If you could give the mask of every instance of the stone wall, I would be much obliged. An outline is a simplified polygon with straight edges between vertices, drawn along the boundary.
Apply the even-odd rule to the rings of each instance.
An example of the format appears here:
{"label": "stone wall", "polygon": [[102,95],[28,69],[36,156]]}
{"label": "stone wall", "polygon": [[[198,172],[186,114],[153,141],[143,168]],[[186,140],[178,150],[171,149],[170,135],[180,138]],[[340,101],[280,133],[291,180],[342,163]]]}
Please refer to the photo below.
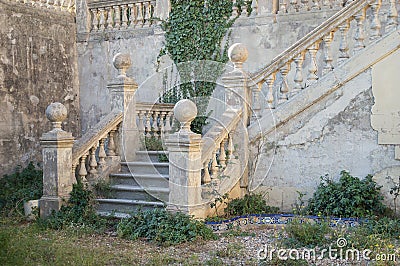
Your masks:
{"label": "stone wall", "polygon": [[45,116],[45,109],[51,102],[60,101],[68,108],[69,117],[64,126],[67,131],[73,132],[74,136],[79,136],[80,131],[79,108],[79,82],[77,74],[77,61],[74,17],[70,13],[26,6],[22,3],[16,3],[0,0],[0,7],[0,159],[0,176],[13,170],[18,163],[24,165],[30,161],[41,161],[41,151],[39,143],[39,137],[50,129],[50,125]]}
{"label": "stone wall", "polygon": [[313,192],[320,182],[320,176],[327,174],[337,180],[341,171],[347,169],[351,174],[362,178],[369,174],[376,174],[387,168],[400,165],[400,161],[395,160],[394,145],[378,145],[378,134],[371,126],[371,109],[374,103],[374,97],[372,91],[372,83],[371,70],[369,69],[346,84],[337,91],[311,107],[305,112],[301,113],[282,126],[278,128],[276,132],[266,136],[267,145],[258,153],[255,144],[253,148],[253,156],[259,155],[259,161],[251,189],[258,191],[268,191],[271,205],[280,207],[284,210],[290,211],[298,196],[297,190],[307,194],[305,199],[311,197]]}

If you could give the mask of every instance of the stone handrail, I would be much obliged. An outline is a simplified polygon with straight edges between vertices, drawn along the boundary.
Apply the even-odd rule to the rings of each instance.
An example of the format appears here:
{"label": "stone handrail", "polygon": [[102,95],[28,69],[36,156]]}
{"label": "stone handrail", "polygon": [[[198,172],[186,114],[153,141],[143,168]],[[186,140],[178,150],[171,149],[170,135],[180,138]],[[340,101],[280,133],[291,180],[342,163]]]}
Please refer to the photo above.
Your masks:
{"label": "stone handrail", "polygon": [[174,104],[168,104],[158,103],[154,104],[152,103],[148,103],[138,102],[136,105],[137,121],[138,129],[140,134],[146,137],[153,137],[160,138],[161,136],[170,134],[172,130],[173,112]]}
{"label": "stone handrail", "polygon": [[87,181],[87,174],[96,175],[99,169],[101,170],[105,168],[107,156],[117,156],[117,153],[115,141],[115,135],[123,119],[123,113],[118,110],[114,110],[106,116],[93,128],[74,143],[72,151],[72,172],[75,173],[77,168],[77,174],[82,181]]}
{"label": "stone handrail", "polygon": [[313,0],[315,1],[307,0],[279,0],[279,9],[278,14],[292,13],[301,12],[313,11],[324,10],[334,9],[343,7],[343,0]]}
{"label": "stone handrail", "polygon": [[[265,109],[269,109],[274,108],[278,105],[287,101],[303,89],[314,83],[320,78],[350,58],[352,54],[356,53],[365,47],[368,39],[372,42],[380,38],[384,32],[385,34],[397,28],[398,22],[397,8],[395,0],[387,0],[390,2],[385,6],[387,14],[386,24],[382,25],[380,14],[380,9],[382,5],[381,0],[356,0],[345,7],[275,58],[270,64],[253,74],[250,74],[249,83],[249,87],[253,88],[254,100],[253,109],[260,117],[262,106],[259,95],[265,82],[267,93]],[[369,31],[365,30],[366,11],[371,8],[370,16]],[[304,62],[308,62],[308,74],[306,80],[303,79],[303,70],[305,66]],[[349,32],[353,33],[355,38],[349,38]],[[338,47],[338,51],[333,52],[332,47]],[[354,25],[354,29],[350,30],[350,25]],[[349,52],[352,47],[352,53]]]}
{"label": "stone handrail", "polygon": [[125,0],[121,1],[90,1],[88,4],[89,12],[91,16],[91,23],[90,32],[102,32],[108,30],[133,29],[134,28],[148,27],[155,23],[156,13],[156,1],[134,0]]}
{"label": "stone handrail", "polygon": [[71,13],[75,13],[75,1],[73,0],[15,0],[15,2],[19,3],[23,3],[27,5],[32,5],[30,6],[45,8],[62,11],[66,11]]}
{"label": "stone handrail", "polygon": [[242,118],[243,111],[240,109],[229,109],[224,112],[221,118],[202,138],[203,142],[201,155],[202,159],[203,171],[202,183],[205,184],[210,183],[213,179],[217,178],[218,174],[224,171],[234,157],[233,132]]}

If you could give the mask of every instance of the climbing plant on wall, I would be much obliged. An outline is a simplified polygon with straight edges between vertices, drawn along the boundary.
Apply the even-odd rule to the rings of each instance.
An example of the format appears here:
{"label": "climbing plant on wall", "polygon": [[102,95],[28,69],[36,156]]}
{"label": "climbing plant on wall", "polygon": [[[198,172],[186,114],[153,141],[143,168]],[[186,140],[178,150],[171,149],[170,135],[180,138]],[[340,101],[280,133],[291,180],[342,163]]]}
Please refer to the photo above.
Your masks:
{"label": "climbing plant on wall", "polygon": [[[201,129],[205,122],[205,112],[208,102],[207,98],[211,95],[216,85],[216,80],[222,73],[224,64],[228,61],[227,53],[229,34],[229,30],[235,19],[231,19],[232,11],[232,0],[172,0],[169,19],[162,24],[165,31],[165,46],[160,53],[160,56],[165,54],[169,55],[177,67],[181,82],[179,85],[168,89],[161,97],[161,101],[167,103],[175,103],[181,99],[190,98],[202,97],[201,103],[196,101],[200,114],[203,113],[203,117],[198,117],[194,122],[194,131],[201,134]],[[211,61],[218,62],[214,64],[205,63]]]}

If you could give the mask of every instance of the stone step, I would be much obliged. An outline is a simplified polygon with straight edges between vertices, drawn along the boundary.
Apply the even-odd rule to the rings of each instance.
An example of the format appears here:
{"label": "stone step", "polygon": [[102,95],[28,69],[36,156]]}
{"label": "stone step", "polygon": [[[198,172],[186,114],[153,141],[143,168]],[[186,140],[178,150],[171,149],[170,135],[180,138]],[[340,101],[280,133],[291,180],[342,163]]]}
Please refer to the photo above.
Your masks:
{"label": "stone step", "polygon": [[138,162],[134,161],[136,162],[121,162],[121,172],[131,172],[136,175],[139,174],[148,174],[157,175],[155,174],[168,175],[169,173],[169,163],[167,162]]}
{"label": "stone step", "polygon": [[168,162],[164,160],[168,160],[168,156],[169,152],[167,151],[137,151],[136,154],[136,161],[141,162]]}
{"label": "stone step", "polygon": [[129,173],[123,173],[111,174],[110,176],[110,180],[113,185],[121,185],[136,186],[140,186],[146,188],[156,187],[161,188],[168,188],[169,186],[169,182],[168,184],[169,177],[168,175],[154,174],[134,174],[127,172]]}
{"label": "stone step", "polygon": [[139,186],[123,185],[112,185],[111,188],[114,198],[121,199],[139,200],[144,201],[161,201],[165,202],[168,201],[169,195],[169,188],[159,187],[150,187],[144,188]]}
{"label": "stone step", "polygon": [[157,208],[164,208],[164,203],[159,201],[147,201],[139,200],[119,199],[96,199],[99,204],[97,207],[97,211],[100,212],[110,212],[127,213],[134,212],[140,209],[143,210],[147,210]]}

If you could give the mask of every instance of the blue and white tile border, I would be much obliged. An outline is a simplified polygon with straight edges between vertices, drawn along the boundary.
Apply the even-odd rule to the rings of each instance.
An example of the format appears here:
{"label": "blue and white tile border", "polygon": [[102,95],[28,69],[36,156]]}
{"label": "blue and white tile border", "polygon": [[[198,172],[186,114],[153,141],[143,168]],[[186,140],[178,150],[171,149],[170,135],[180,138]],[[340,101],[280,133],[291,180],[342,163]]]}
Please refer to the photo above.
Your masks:
{"label": "blue and white tile border", "polygon": [[352,227],[356,226],[366,220],[355,218],[342,218],[311,216],[302,216],[291,214],[252,214],[240,216],[225,220],[216,222],[205,222],[206,225],[213,229],[214,232],[221,232],[226,231],[232,229],[241,229],[245,227],[251,226],[264,225],[284,225],[290,223],[294,218],[299,219],[301,223],[305,221],[313,221],[317,223],[321,223],[321,221],[328,221],[330,226],[333,227],[341,226]]}

